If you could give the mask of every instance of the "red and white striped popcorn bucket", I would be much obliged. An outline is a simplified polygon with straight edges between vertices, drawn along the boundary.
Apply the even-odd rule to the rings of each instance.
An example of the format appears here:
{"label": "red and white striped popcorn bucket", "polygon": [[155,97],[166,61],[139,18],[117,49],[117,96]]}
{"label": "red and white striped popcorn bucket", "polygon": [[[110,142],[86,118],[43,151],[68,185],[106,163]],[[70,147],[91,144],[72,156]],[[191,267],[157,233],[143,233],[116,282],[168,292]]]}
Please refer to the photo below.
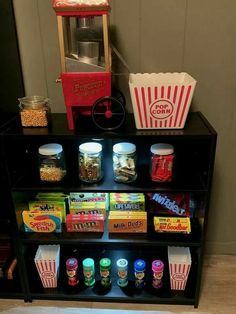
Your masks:
{"label": "red and white striped popcorn bucket", "polygon": [[168,247],[168,253],[169,267],[170,279],[171,289],[174,290],[185,290],[186,284],[190,270],[191,266],[191,256],[190,251],[188,247]]}
{"label": "red and white striped popcorn bucket", "polygon": [[129,79],[129,85],[133,109],[136,127],[138,129],[180,129],[184,128],[190,106],[196,83],[196,80],[188,74],[184,72],[180,73],[144,73],[130,74]]}
{"label": "red and white striped popcorn bucket", "polygon": [[34,260],[37,269],[42,283],[44,288],[53,288],[57,287],[57,281],[59,272],[60,250],[60,245],[39,245]]}

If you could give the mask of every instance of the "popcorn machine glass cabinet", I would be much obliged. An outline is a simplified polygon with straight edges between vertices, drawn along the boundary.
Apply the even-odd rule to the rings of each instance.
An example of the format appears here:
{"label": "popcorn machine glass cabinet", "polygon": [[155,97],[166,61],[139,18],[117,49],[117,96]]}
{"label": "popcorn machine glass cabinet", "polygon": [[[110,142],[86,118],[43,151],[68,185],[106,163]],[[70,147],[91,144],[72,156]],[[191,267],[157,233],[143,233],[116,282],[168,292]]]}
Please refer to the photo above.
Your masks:
{"label": "popcorn machine glass cabinet", "polygon": [[[61,56],[62,64],[62,72],[104,72],[105,70],[104,56],[103,37],[102,16],[96,16],[92,15],[90,16],[63,16],[62,20],[63,20],[62,26],[63,28],[62,32],[64,35],[61,34],[62,38],[60,39],[64,44],[64,55]],[[63,51],[60,52],[63,54]]]}

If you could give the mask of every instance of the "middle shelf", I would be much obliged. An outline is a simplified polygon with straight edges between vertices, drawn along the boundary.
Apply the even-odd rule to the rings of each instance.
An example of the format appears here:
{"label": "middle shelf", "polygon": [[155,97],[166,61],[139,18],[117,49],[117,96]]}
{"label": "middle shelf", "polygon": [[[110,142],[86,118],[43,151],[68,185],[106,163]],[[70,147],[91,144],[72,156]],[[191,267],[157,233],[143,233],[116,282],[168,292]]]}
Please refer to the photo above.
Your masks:
{"label": "middle shelf", "polygon": [[175,233],[156,233],[151,220],[148,221],[148,228],[147,233],[119,233],[113,234],[108,232],[108,226],[106,220],[104,231],[103,233],[70,233],[66,231],[65,223],[63,225],[61,233],[26,233],[22,230],[20,230],[18,236],[22,241],[23,243],[46,244],[80,244],[84,245],[88,244],[96,243],[96,245],[105,245],[103,244],[119,247],[132,245],[145,246],[168,246],[173,245],[186,246],[199,247],[201,244],[202,233],[200,224],[198,219],[191,219],[191,234],[178,234],[178,238]]}

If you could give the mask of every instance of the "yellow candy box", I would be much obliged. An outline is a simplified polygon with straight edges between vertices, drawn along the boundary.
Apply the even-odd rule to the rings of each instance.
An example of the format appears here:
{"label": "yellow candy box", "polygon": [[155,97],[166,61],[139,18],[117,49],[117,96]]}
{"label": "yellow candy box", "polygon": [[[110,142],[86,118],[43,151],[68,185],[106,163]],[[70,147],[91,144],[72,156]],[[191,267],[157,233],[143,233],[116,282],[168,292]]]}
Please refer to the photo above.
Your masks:
{"label": "yellow candy box", "polygon": [[61,230],[62,217],[60,212],[53,211],[51,212],[40,212],[23,211],[22,213],[22,217],[23,219],[25,232],[38,232],[49,233],[54,232],[58,233],[62,231]]}

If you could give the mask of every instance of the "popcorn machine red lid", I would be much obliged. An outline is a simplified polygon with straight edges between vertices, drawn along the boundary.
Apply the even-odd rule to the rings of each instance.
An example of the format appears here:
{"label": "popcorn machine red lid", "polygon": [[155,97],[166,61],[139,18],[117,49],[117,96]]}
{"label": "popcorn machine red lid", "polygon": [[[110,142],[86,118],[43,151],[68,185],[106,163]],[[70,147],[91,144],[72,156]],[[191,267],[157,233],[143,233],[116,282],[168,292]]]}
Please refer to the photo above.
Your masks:
{"label": "popcorn machine red lid", "polygon": [[53,0],[52,5],[57,15],[65,15],[70,14],[73,12],[75,14],[79,14],[79,12],[94,11],[98,11],[101,13],[100,11],[108,11],[110,10],[109,1],[107,0]]}

